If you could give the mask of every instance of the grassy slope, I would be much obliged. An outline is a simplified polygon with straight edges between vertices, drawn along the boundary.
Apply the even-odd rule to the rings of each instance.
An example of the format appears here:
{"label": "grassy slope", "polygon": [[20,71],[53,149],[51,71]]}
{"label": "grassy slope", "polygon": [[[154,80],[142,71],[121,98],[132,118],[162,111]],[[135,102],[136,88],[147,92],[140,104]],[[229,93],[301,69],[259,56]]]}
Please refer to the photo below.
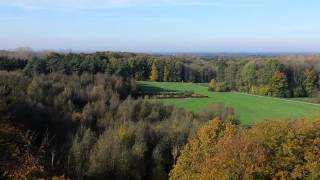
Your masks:
{"label": "grassy slope", "polygon": [[315,103],[316,102],[316,98],[304,97],[300,97],[302,98],[288,98],[286,99],[292,100],[306,102]]}
{"label": "grassy slope", "polygon": [[224,103],[225,105],[233,107],[240,116],[241,122],[245,125],[250,125],[260,120],[269,119],[290,119],[302,117],[312,117],[320,115],[320,106],[317,105],[307,104],[303,102],[294,102],[270,97],[252,96],[244,94],[236,93],[217,93],[209,92],[206,87],[194,84],[188,83],[174,83],[144,82],[139,82],[142,91],[193,91],[196,93],[209,96],[209,98],[203,99],[169,99],[161,100],[166,104],[173,104],[179,107],[188,109],[195,113],[199,112],[210,104],[215,103]]}

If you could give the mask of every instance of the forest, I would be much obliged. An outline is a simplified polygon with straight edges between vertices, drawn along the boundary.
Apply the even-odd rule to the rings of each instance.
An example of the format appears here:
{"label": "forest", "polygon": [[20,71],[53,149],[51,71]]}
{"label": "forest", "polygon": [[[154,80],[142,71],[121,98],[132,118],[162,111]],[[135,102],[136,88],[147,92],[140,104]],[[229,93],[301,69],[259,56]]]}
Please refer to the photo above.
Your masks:
{"label": "forest", "polygon": [[217,57],[210,59],[191,56],[171,56],[129,53],[104,52],[90,53],[53,53],[9,56],[7,52],[1,54],[0,65],[0,152],[0,174],[4,179],[136,179],[301,179],[307,178],[314,179],[320,178],[320,121],[316,119],[303,119],[291,121],[279,121],[275,119],[256,123],[250,127],[242,126],[233,108],[220,104],[215,104],[199,113],[193,113],[187,110],[164,104],[153,98],[139,96],[137,81],[209,83],[210,91],[236,91],[267,96],[282,97],[317,97],[319,88],[320,62],[318,56],[289,57],[255,57],[227,58]]}
{"label": "forest", "polygon": [[13,58],[8,62],[8,58],[2,57],[0,67],[1,70],[9,70],[22,69],[25,74],[46,74],[56,72],[66,74],[75,74],[90,73],[94,74],[101,73],[118,76],[129,77],[137,81],[147,80],[163,82],[183,82],[206,83],[211,82],[211,90],[216,91],[236,91],[260,95],[280,97],[308,97],[317,96],[319,85],[320,62],[318,60],[320,57],[316,56],[278,57],[231,57],[225,58],[221,57],[217,57],[209,59],[190,56],[167,56],[129,53],[101,52],[96,53],[87,54],[81,53],[82,54],[67,53],[69,54],[49,53],[46,55],[34,56],[27,61],[22,59]]}

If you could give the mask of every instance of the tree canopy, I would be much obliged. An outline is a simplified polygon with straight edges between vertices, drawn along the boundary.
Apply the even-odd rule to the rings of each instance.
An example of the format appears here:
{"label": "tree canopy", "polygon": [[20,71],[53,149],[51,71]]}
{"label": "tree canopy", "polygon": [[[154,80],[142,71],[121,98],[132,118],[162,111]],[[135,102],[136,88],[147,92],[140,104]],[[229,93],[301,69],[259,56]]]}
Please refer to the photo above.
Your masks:
{"label": "tree canopy", "polygon": [[257,124],[251,128],[247,129],[228,123],[224,123],[217,118],[200,128],[194,136],[183,149],[177,163],[170,173],[170,179],[271,179],[275,178],[286,179],[318,179],[320,176],[320,164],[319,160],[320,156],[319,152],[320,126],[319,120],[313,122],[306,120],[292,121],[267,121]]}

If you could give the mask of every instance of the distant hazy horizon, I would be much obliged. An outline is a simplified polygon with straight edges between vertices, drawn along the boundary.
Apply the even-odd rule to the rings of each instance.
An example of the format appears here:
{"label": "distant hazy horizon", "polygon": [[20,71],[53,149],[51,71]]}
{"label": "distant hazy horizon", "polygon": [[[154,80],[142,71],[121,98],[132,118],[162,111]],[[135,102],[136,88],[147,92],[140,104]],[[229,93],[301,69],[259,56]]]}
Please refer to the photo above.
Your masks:
{"label": "distant hazy horizon", "polygon": [[36,50],[43,50],[48,49],[58,51],[111,51],[139,52],[160,53],[158,52],[226,53],[315,53],[320,52],[320,1],[312,0],[307,1],[289,0],[177,0],[60,0],[53,1],[44,0],[0,0],[0,17],[1,21],[0,36],[0,49],[13,49],[17,47],[30,47]]}
{"label": "distant hazy horizon", "polygon": [[107,52],[113,52],[134,53],[138,53],[156,55],[169,55],[167,56],[176,55],[184,55],[199,56],[197,57],[204,56],[212,57],[215,56],[235,56],[239,57],[244,56],[277,56],[298,55],[313,55],[320,56],[320,52],[297,52],[299,51],[293,52],[235,52],[222,51],[220,52],[196,52],[188,51],[190,52],[184,51],[186,52],[180,51],[174,52],[152,51],[133,51],[111,50],[106,49],[98,50],[83,50],[61,49],[34,49],[31,47],[19,47],[15,48],[5,49],[0,49],[0,51],[12,51],[10,52],[19,51],[31,52],[40,53],[47,52],[68,53],[86,53]]}

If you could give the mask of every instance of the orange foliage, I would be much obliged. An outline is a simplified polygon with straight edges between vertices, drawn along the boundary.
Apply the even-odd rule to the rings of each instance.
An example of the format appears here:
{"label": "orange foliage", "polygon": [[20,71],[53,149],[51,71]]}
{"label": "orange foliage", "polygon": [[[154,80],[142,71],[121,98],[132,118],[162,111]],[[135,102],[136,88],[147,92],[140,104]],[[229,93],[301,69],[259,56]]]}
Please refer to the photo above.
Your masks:
{"label": "orange foliage", "polygon": [[198,130],[196,134],[184,148],[176,164],[170,173],[170,179],[266,179],[303,179],[307,178],[316,179],[320,178],[320,121],[313,122],[306,120],[292,121],[266,121],[247,129],[215,119],[206,125]]}
{"label": "orange foliage", "polygon": [[3,154],[1,158],[3,163],[0,170],[4,173],[1,175],[10,179],[32,179],[36,177],[40,177],[44,174],[43,167],[40,163],[40,160],[34,156],[31,152],[32,140],[32,136],[30,131],[25,131],[21,129],[14,127],[5,127],[0,127],[1,150]]}
{"label": "orange foliage", "polygon": [[[0,178],[19,180],[22,179],[50,179],[47,175],[43,165],[41,164],[41,160],[45,152],[45,147],[35,147],[33,143],[34,139],[34,134],[30,131],[22,127],[17,126],[13,126],[8,123],[0,123]],[[53,180],[68,180],[63,176],[55,176],[51,178]]]}

